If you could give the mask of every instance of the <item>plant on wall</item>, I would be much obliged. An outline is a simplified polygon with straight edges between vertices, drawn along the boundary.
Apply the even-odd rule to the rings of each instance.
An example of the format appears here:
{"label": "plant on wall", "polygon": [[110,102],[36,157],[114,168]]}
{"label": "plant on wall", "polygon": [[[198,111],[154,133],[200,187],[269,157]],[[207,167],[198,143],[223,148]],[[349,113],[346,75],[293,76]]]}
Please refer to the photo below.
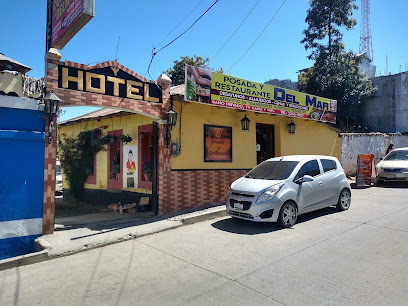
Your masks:
{"label": "plant on wall", "polygon": [[102,133],[104,127],[99,127],[92,130],[81,131],[76,137],[68,137],[64,134],[59,142],[59,158],[62,170],[68,182],[70,192],[74,197],[76,201],[76,205],[80,206],[80,199],[83,194],[85,182],[90,174],[93,173],[94,157],[95,153],[105,150],[107,145],[110,141],[111,137]]}
{"label": "plant on wall", "polygon": [[128,134],[120,134],[118,138],[121,142],[126,144],[132,141],[132,137]]}

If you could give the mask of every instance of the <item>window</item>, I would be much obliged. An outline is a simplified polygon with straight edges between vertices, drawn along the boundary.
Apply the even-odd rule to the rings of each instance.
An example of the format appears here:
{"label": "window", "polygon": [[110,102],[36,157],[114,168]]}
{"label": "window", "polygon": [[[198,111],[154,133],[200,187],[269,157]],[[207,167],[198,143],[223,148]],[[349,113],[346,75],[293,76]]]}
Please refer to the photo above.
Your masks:
{"label": "window", "polygon": [[251,178],[257,179],[280,180],[287,179],[293,171],[296,166],[297,166],[298,162],[296,161],[265,161],[249,172],[246,177]]}
{"label": "window", "polygon": [[337,169],[336,162],[334,160],[322,159],[321,158],[321,162],[323,167],[323,171],[326,172]]}
{"label": "window", "polygon": [[306,175],[312,176],[312,177],[316,176],[320,174],[320,171],[319,166],[317,160],[313,160],[305,163],[301,168],[295,178],[296,179],[300,178]]}

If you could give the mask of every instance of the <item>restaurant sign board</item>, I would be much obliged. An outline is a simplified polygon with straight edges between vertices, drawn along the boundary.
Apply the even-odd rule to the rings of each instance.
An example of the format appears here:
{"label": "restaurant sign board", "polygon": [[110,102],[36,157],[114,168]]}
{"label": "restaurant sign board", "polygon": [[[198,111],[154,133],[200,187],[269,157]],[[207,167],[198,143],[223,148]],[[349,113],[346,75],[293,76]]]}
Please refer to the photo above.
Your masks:
{"label": "restaurant sign board", "polygon": [[186,66],[186,87],[185,100],[189,101],[209,104],[222,107],[232,108],[257,112],[275,114],[294,117],[310,119],[319,121],[335,123],[336,121],[337,101],[266,84],[258,83],[226,75],[201,68],[190,66]]}

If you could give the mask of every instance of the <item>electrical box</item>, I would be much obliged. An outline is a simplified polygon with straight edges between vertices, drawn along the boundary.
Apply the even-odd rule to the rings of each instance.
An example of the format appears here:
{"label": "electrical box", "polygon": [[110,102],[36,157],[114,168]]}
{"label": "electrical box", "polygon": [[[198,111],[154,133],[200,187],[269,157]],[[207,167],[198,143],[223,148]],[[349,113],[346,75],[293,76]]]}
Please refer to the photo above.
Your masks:
{"label": "electrical box", "polygon": [[176,143],[171,143],[171,152],[172,156],[178,156],[178,144]]}

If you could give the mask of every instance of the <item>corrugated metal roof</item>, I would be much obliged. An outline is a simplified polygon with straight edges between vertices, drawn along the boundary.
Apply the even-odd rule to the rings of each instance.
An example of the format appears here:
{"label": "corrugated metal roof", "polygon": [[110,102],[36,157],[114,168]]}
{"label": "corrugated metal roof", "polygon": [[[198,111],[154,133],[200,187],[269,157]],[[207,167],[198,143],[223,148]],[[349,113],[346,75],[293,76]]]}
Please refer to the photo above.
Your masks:
{"label": "corrugated metal roof", "polygon": [[181,84],[170,88],[170,91],[171,95],[180,95],[184,96],[185,92],[185,84]]}
{"label": "corrugated metal roof", "polygon": [[103,117],[123,112],[123,113],[127,113],[127,112],[117,109],[106,108],[102,108],[97,110],[80,116],[70,119],[63,121],[58,123],[58,125],[65,125],[72,124],[72,123],[88,119]]}
{"label": "corrugated metal roof", "polygon": [[8,57],[1,53],[0,54],[0,69],[3,70],[7,70],[16,71],[21,73],[24,74],[31,70],[31,68],[20,63]]}

